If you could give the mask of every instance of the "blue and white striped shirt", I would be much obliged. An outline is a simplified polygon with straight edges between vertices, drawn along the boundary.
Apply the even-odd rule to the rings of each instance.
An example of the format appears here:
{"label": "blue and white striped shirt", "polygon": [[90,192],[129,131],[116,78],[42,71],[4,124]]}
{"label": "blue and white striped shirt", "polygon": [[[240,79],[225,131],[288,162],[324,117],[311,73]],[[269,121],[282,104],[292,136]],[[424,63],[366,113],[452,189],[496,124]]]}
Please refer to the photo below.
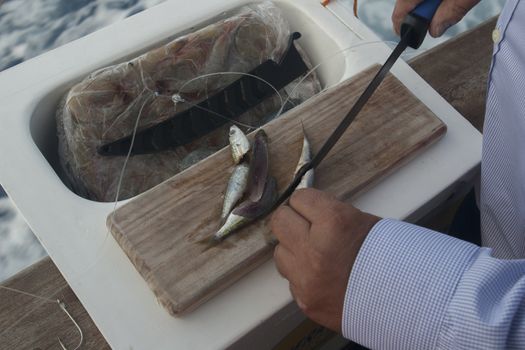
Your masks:
{"label": "blue and white striped shirt", "polygon": [[358,255],[350,276],[345,298],[342,329],[344,336],[372,349],[525,349],[525,1],[508,0],[498,20],[499,39],[495,44],[489,83],[483,145],[481,194],[480,199],[482,234],[484,248],[423,228],[390,219],[381,220],[368,235]]}

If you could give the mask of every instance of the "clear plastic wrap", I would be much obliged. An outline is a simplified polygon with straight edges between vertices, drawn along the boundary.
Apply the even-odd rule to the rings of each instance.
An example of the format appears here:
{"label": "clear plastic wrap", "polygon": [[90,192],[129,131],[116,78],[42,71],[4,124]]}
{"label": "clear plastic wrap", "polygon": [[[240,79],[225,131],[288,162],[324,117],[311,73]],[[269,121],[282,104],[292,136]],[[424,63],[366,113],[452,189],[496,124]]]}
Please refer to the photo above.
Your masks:
{"label": "clear plastic wrap", "polygon": [[[132,134],[135,128],[140,130],[156,124],[192,106],[191,104],[174,102],[172,95],[179,94],[194,105],[240,78],[238,74],[221,74],[198,78],[203,75],[220,72],[248,72],[268,59],[279,62],[286,50],[291,32],[288,24],[281,12],[271,1],[243,6],[230,17],[178,38],[129,61],[98,70],[73,87],[65,96],[57,112],[57,123],[60,159],[74,191],[84,197],[99,201],[114,201],[116,196],[120,174],[126,160],[124,156],[99,156],[96,147]],[[125,174],[119,190],[118,199],[125,199],[138,194],[169,178],[227,145],[229,125],[225,125],[207,135],[184,146],[152,154],[131,156],[126,165]],[[240,120],[249,125],[260,125],[281,108],[281,99],[275,95],[242,115]],[[281,95],[292,102],[289,107],[305,100],[320,91],[320,83],[313,74],[303,81],[290,97],[287,93],[296,85],[295,81],[280,91]],[[304,60],[309,65],[307,56],[300,50]]]}

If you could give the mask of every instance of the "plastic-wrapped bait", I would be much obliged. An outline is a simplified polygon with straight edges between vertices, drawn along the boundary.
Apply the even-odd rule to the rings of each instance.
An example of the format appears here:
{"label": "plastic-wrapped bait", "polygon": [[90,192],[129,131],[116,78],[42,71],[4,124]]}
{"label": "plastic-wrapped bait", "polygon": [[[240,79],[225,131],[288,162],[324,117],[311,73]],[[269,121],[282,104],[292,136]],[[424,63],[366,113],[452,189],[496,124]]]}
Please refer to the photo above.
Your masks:
{"label": "plastic-wrapped bait", "polygon": [[[95,71],[71,89],[64,98],[57,112],[57,122],[60,159],[74,190],[84,197],[99,201],[113,201],[115,197],[120,173],[125,161],[124,156],[104,157],[97,154],[97,147],[131,134],[136,124],[140,130],[156,124],[190,107],[189,103],[175,103],[172,96],[180,93],[185,100],[198,103],[240,78],[235,74],[208,75],[217,72],[248,72],[268,59],[279,62],[286,51],[290,35],[290,29],[280,10],[272,2],[263,2],[242,7],[230,17],[178,38],[129,61]],[[128,161],[119,194],[119,199],[129,198],[150,188],[206,157],[228,144],[228,125],[224,125],[205,136],[186,145],[153,154],[131,156]],[[241,119],[245,124],[260,125],[281,108],[281,100],[275,95],[244,114]],[[314,75],[301,82],[301,88],[294,90],[293,102],[302,102],[320,90],[320,84]],[[290,88],[280,90],[285,99]],[[304,61],[309,61],[301,50]],[[206,78],[194,79],[207,74]]]}

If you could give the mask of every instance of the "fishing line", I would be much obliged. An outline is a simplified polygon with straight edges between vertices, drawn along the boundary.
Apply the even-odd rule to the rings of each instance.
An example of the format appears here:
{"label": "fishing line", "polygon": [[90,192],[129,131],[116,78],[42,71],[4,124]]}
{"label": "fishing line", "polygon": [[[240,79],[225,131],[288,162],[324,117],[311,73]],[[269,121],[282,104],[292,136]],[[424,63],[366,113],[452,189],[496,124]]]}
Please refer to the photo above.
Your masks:
{"label": "fishing line", "polygon": [[22,291],[17,289],[4,286],[0,285],[0,289],[2,289],[17,293],[23,294],[27,296],[33,297],[44,301],[47,302],[55,303],[57,301],[52,299],[44,297],[34,294]]}
{"label": "fishing line", "polygon": [[[313,67],[295,84],[288,96],[284,101],[284,104],[288,103],[295,92],[298,88],[300,84],[301,84],[311,75],[322,66],[347,51],[355,49],[360,47],[365,46],[384,43],[389,43],[386,41],[377,40],[379,41],[362,42],[354,44],[342,49],[335,52],[331,54]],[[321,91],[325,91],[328,87],[324,87]]]}
{"label": "fishing line", "polygon": [[[113,211],[115,211],[117,207],[121,188],[123,179],[128,162],[131,156],[131,153],[134,145],[137,132],[142,113],[145,106],[148,101],[148,98],[146,98],[141,107],[134,125],[130,146],[126,155],[125,160],[120,172],[118,180],[115,198],[114,204]],[[110,226],[109,231],[111,230],[112,226],[112,221]]]}
{"label": "fishing line", "polygon": [[183,103],[187,104],[191,107],[195,107],[196,108],[207,112],[214,115],[238,125],[242,126],[250,130],[256,129],[258,127],[241,122],[232,119],[212,110],[199,105],[198,103],[194,103],[187,100],[178,94],[176,94],[172,96],[172,100],[176,103]]}
{"label": "fishing line", "polygon": [[[354,50],[361,47],[371,45],[386,44],[390,49],[392,44],[392,46],[396,46],[398,42],[378,40],[376,41],[360,42],[337,51],[333,53],[316,65],[311,69],[296,83],[287,97],[284,101],[284,105],[291,102],[290,99],[294,94],[299,87],[305,80],[322,66],[326,64],[330,61],[349,50]],[[332,85],[324,87],[319,93],[323,92],[332,87],[340,83],[340,81]]]}
{"label": "fishing line", "polygon": [[57,301],[51,299],[30,293],[26,292],[16,289],[0,285],[0,289],[2,289],[18,294],[20,294],[35,298],[43,301],[43,303],[41,303],[36,306],[27,312],[25,313],[14,322],[0,332],[0,336],[4,335],[4,334],[17,325],[23,320],[31,313],[33,312],[45,302],[48,303],[54,303]]}
{"label": "fishing line", "polygon": [[[106,129],[102,134],[100,138],[104,138],[108,132],[112,129],[121,118],[122,117],[126,115],[136,104],[137,98],[131,103],[126,107],[126,109],[119,114]],[[139,96],[143,94],[145,91],[149,91],[154,94],[151,90],[145,87],[139,94]],[[141,108],[141,110],[144,106],[144,103]]]}
{"label": "fishing line", "polygon": [[[171,96],[161,95],[154,91],[145,87],[143,91],[141,91],[139,95],[147,91],[151,92],[143,102],[139,112],[132,131],[130,145],[118,178],[116,192],[112,212],[116,214],[117,206],[118,208],[120,194],[127,166],[131,156],[143,111],[147,103],[156,98],[169,98],[175,103],[184,103],[193,107],[197,107],[231,122],[245,127],[249,129],[255,129],[258,127],[248,124],[239,122],[214,111],[208,109],[185,99],[180,95],[184,87],[197,80],[214,76],[233,75],[245,75],[259,80],[269,86],[279,97],[281,105],[275,117],[279,117],[284,109],[283,98],[280,92],[269,82],[257,76],[248,73],[238,72],[217,72],[215,73],[210,73],[197,76],[187,81],[179,88],[178,93]],[[82,276],[90,270],[100,261],[100,256],[105,246],[112,229],[114,220],[109,220],[109,224],[103,241],[97,251],[94,261],[84,270],[77,275]]]}
{"label": "fishing line", "polygon": [[[83,342],[83,333],[81,328],[67,309],[65,303],[59,299],[55,300],[20,290],[0,285],[0,289],[6,290],[38,299],[48,303],[57,303],[59,307],[68,317],[73,323],[77,329],[80,335],[80,339],[78,345],[73,350],[79,349]],[[132,136],[131,144],[120,172],[117,187],[113,211],[117,208],[120,191],[125,172],[131,153],[144,107],[151,97],[146,97],[146,98],[141,107],[134,125]],[[107,231],[101,246],[97,251],[97,254],[93,263],[87,268],[79,274],[79,276],[83,275],[88,271],[99,261],[100,255],[105,245],[110,232],[112,228],[113,222],[111,221],[110,226]],[[40,304],[26,313],[16,322],[10,326],[10,329],[18,324],[22,320],[37,309]],[[68,350],[59,337],[57,337],[59,344],[63,350]],[[141,94],[145,91],[144,89]]]}
{"label": "fishing line", "polygon": [[[200,106],[184,99],[181,95],[181,91],[189,84],[199,79],[220,75],[245,75],[259,80],[266,84],[275,91],[281,102],[281,106],[277,114],[277,118],[281,113],[284,108],[282,95],[279,92],[271,83],[259,77],[248,73],[238,72],[218,72],[214,73],[209,73],[195,77],[187,81],[179,88],[179,92],[171,97],[175,104],[181,102],[186,103],[192,106],[198,107],[233,123],[237,123],[242,126],[253,129],[258,127],[238,122],[219,113]],[[117,208],[121,188],[126,168],[131,155],[143,110],[148,100],[147,98],[143,103],[140,109],[133,128],[131,142],[122,168],[118,180],[116,194],[114,202],[113,211],[114,213]],[[109,234],[113,226],[113,222],[112,219],[107,233]],[[154,97],[162,96],[154,92]],[[103,243],[104,244],[108,234]]]}
{"label": "fishing line", "polygon": [[[131,154],[135,141],[136,136],[142,115],[143,110],[146,105],[151,97],[157,96],[155,94],[146,97],[142,104],[134,124],[130,146],[127,153],[122,167],[119,174],[114,202],[113,203],[113,208],[112,212],[115,212],[117,208],[119,202],[119,198],[125,173]],[[100,255],[104,248],[107,240],[113,227],[113,220],[109,220],[110,224],[107,230],[103,241],[99,249],[97,249],[95,258],[93,263],[78,275],[83,275],[87,272],[100,261]],[[140,93],[142,94],[145,90]]]}
{"label": "fishing line", "polygon": [[[56,304],[67,316],[73,323],[77,329],[80,335],[80,339],[78,344],[73,350],[79,349],[83,342],[83,332],[79,325],[74,318],[69,312],[65,303],[59,299],[54,300],[49,298],[26,292],[17,289],[4,286],[0,285],[0,289],[2,289],[19,294],[25,295],[34,298],[41,300],[44,302]],[[23,320],[30,314],[34,311],[41,306],[41,303],[30,310],[20,317],[6,329],[0,333],[2,335],[14,327]],[[59,337],[57,337],[59,343],[63,350],[68,350]]]}
{"label": "fishing line", "polygon": [[[80,335],[79,343],[77,345],[73,350],[76,350],[80,348],[83,342],[83,338],[84,338],[82,330],[78,324],[68,311],[66,307],[65,303],[64,303],[58,299],[56,301],[62,310],[69,318],[73,323],[77,329]],[[59,337],[57,337],[58,341],[61,346],[63,350],[68,350]]]}
{"label": "fishing line", "polygon": [[[210,73],[198,76],[191,79],[185,82],[179,89],[178,93],[174,96],[179,95],[182,99],[182,91],[185,87],[191,83],[200,79],[207,78],[215,76],[230,75],[238,75],[250,77],[259,80],[267,85],[276,93],[279,98],[281,106],[276,114],[275,118],[278,118],[282,113],[284,109],[285,105],[283,98],[280,92],[271,83],[260,77],[249,73],[239,72],[220,72]],[[221,115],[205,108],[201,108],[204,110],[220,116],[233,123],[237,123],[242,126],[246,126],[241,123],[234,120]],[[258,126],[247,126],[251,129],[256,129]],[[195,104],[192,106],[202,107]]]}
{"label": "fishing line", "polygon": [[[235,75],[245,75],[259,80],[265,83],[277,93],[281,102],[281,106],[277,114],[277,118],[281,113],[284,108],[283,103],[283,98],[277,89],[270,83],[264,79],[248,73],[238,72],[219,72],[215,73],[209,73],[195,77],[187,81],[179,88],[179,92],[171,97],[175,104],[180,102],[190,104],[188,105],[198,107],[206,111],[232,122],[248,128],[254,129],[257,127],[238,122],[219,113],[197,105],[184,99],[181,95],[181,91],[189,84],[199,79],[220,75],[226,75],[230,74]],[[122,168],[119,176],[113,210],[115,212],[118,205],[120,192],[126,168],[132,152],[141,116],[144,108],[148,100],[146,99],[140,109],[132,132],[132,136],[129,148]],[[106,240],[113,227],[113,220],[110,220],[110,225],[103,243],[99,251],[103,249]],[[159,96],[158,94],[154,93],[155,98]]]}

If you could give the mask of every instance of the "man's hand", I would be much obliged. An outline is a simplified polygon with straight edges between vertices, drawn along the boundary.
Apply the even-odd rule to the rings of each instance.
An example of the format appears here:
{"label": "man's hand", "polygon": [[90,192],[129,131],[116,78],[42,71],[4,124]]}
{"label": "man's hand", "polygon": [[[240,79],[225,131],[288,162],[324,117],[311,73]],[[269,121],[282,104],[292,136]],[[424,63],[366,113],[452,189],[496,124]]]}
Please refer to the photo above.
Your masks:
{"label": "man's hand", "polygon": [[[440,36],[451,26],[457,23],[465,16],[467,12],[477,4],[481,0],[443,0],[432,20],[429,30],[431,36],[436,37]],[[423,0],[397,0],[392,17],[394,30],[399,36],[401,24],[405,16],[417,6]]]}
{"label": "man's hand", "polygon": [[282,206],[272,216],[271,229],[279,241],[274,253],[274,257],[278,271],[289,281],[292,295],[303,312],[311,319],[337,332],[341,332],[341,326],[344,298],[351,269],[366,235],[380,218],[362,212],[350,205],[339,201],[334,197],[315,189],[303,189],[295,192],[290,199],[290,206]]}

